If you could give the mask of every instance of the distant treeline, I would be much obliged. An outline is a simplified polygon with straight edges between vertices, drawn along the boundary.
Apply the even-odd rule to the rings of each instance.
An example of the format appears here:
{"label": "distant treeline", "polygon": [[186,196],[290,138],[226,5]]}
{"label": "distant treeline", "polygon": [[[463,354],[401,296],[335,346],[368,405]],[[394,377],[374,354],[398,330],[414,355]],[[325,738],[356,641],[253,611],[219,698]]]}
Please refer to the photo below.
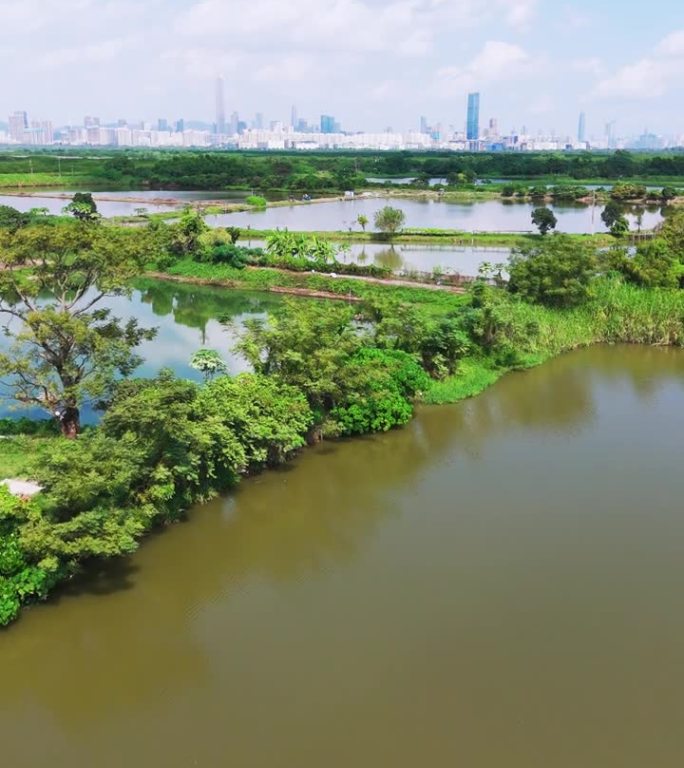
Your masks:
{"label": "distant treeline", "polygon": [[599,179],[607,180],[658,177],[684,177],[684,152],[636,153],[620,150],[612,153],[482,153],[424,152],[328,152],[314,153],[288,152],[184,151],[71,150],[62,152],[51,150],[0,154],[0,179],[16,177],[18,183],[30,185],[31,179],[49,175],[62,178],[66,186],[70,177],[88,180],[94,186],[128,189],[195,189],[218,190],[235,187],[265,190],[278,189],[295,191],[351,189],[365,185],[367,176],[445,177],[452,185],[471,184],[476,179],[531,179],[552,176],[563,176],[578,180]]}

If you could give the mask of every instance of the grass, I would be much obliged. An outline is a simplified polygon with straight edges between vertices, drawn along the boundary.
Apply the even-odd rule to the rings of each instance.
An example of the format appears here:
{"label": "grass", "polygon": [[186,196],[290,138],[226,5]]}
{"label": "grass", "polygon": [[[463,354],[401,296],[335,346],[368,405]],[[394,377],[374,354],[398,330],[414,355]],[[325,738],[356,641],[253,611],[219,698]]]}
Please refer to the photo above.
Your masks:
{"label": "grass", "polygon": [[33,471],[49,450],[50,444],[55,438],[54,437],[12,436],[10,437],[0,437],[0,479],[31,479]]}
{"label": "grass", "polygon": [[[412,244],[441,245],[518,247],[540,241],[541,236],[537,234],[514,234],[490,232],[469,233],[464,231],[426,228],[406,228],[390,239],[380,233],[355,231],[309,231],[292,233],[316,237],[320,239],[340,243],[379,243],[387,245]],[[568,234],[567,237],[592,244],[597,247],[606,247],[614,243],[614,238],[607,234]],[[242,240],[264,240],[273,234],[274,230],[246,229],[242,228]]]}
{"label": "grass", "polygon": [[78,175],[70,176],[63,175],[61,176],[56,173],[45,173],[41,172],[32,174],[26,173],[8,173],[0,174],[0,188],[7,191],[14,190],[34,189],[46,187],[61,189],[72,189],[75,187],[84,187],[92,186],[93,181],[91,177]]}
{"label": "grass", "polygon": [[493,368],[489,361],[475,358],[469,358],[462,361],[459,366],[458,373],[441,380],[432,381],[430,387],[423,397],[423,402],[430,405],[450,404],[479,394],[496,382],[506,371],[502,369]]}
{"label": "grass", "polygon": [[463,296],[445,291],[436,291],[421,287],[385,285],[381,283],[319,274],[291,272],[268,268],[252,268],[238,269],[225,265],[215,265],[186,260],[174,264],[164,272],[170,276],[205,282],[236,289],[269,291],[274,288],[297,288],[330,293],[343,297],[347,296],[364,299],[387,297],[444,308],[451,309],[463,302]]}

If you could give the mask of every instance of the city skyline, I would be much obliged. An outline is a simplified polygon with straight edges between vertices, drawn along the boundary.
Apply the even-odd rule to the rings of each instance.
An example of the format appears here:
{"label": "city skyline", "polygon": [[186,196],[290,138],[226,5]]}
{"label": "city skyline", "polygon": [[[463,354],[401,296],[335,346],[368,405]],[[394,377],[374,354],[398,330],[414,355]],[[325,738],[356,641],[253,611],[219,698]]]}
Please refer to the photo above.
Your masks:
{"label": "city skyline", "polygon": [[588,116],[587,132],[602,136],[604,125],[616,121],[623,134],[639,135],[646,128],[660,135],[684,131],[679,107],[684,79],[684,10],[672,0],[662,2],[657,17],[644,7],[626,9],[615,0],[608,0],[600,9],[586,0],[558,4],[545,0],[495,0],[485,5],[466,0],[456,5],[435,0],[335,0],[333,12],[322,14],[313,0],[293,0],[285,6],[272,0],[253,0],[236,13],[235,5],[215,0],[151,0],[144,4],[106,0],[1,0],[0,59],[14,74],[5,80],[0,98],[1,116],[20,109],[58,124],[76,124],[85,108],[112,121],[120,114],[148,119],[164,115],[216,122],[212,85],[218,76],[224,77],[226,113],[252,114],[265,111],[287,123],[292,103],[313,121],[321,114],[335,114],[349,130],[414,129],[417,115],[461,128],[463,104],[469,92],[487,93],[482,119],[496,118],[504,131],[525,122],[547,133],[577,135],[577,115],[583,110]]}
{"label": "city skyline", "polygon": [[482,122],[479,92],[468,93],[463,131],[452,125],[433,124],[424,116],[419,116],[417,129],[399,132],[390,129],[380,132],[345,131],[334,115],[321,114],[320,119],[311,121],[299,116],[297,105],[291,105],[289,121],[266,121],[263,112],[257,112],[251,120],[243,119],[236,110],[226,121],[223,78],[217,77],[214,84],[215,118],[213,124],[181,118],[173,120],[161,116],[154,121],[129,121],[124,118],[109,122],[93,115],[86,115],[81,123],[67,126],[55,126],[51,120],[35,120],[23,109],[10,114],[6,124],[0,123],[0,146],[87,146],[176,148],[181,147],[210,147],[234,149],[394,149],[470,151],[555,151],[629,148],[647,150],[684,147],[684,135],[673,138],[659,136],[645,129],[639,136],[619,137],[614,120],[607,123],[599,140],[587,133],[587,114],[580,111],[576,136],[536,133],[523,124],[520,130],[501,131],[496,116]]}

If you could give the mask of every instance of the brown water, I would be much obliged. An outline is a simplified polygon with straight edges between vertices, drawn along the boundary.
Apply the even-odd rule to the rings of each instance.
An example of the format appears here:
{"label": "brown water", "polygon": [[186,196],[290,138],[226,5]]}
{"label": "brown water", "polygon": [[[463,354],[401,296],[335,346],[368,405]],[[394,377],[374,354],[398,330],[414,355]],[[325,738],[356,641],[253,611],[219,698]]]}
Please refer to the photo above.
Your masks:
{"label": "brown water", "polygon": [[328,445],[307,452],[290,468],[245,482],[235,495],[194,511],[189,520],[149,540],[136,556],[77,584],[52,603],[33,609],[0,638],[0,761],[7,767],[126,766],[273,768],[414,768],[420,766],[479,768],[670,768],[684,763],[684,476],[680,461],[684,428],[684,352],[624,347],[596,348],[569,355],[533,371],[508,376],[481,397],[457,406],[423,410],[409,428],[383,436]]}

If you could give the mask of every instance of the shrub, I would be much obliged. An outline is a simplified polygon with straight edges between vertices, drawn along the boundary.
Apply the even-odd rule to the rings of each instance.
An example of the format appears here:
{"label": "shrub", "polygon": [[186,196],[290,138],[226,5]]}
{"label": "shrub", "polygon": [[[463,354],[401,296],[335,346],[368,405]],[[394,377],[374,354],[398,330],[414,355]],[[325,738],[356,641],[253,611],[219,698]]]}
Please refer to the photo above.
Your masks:
{"label": "shrub", "polygon": [[567,307],[579,304],[586,300],[591,282],[596,270],[594,253],[591,247],[563,235],[555,235],[538,245],[528,246],[514,251],[509,261],[509,291],[519,295],[527,301],[558,307]]}

